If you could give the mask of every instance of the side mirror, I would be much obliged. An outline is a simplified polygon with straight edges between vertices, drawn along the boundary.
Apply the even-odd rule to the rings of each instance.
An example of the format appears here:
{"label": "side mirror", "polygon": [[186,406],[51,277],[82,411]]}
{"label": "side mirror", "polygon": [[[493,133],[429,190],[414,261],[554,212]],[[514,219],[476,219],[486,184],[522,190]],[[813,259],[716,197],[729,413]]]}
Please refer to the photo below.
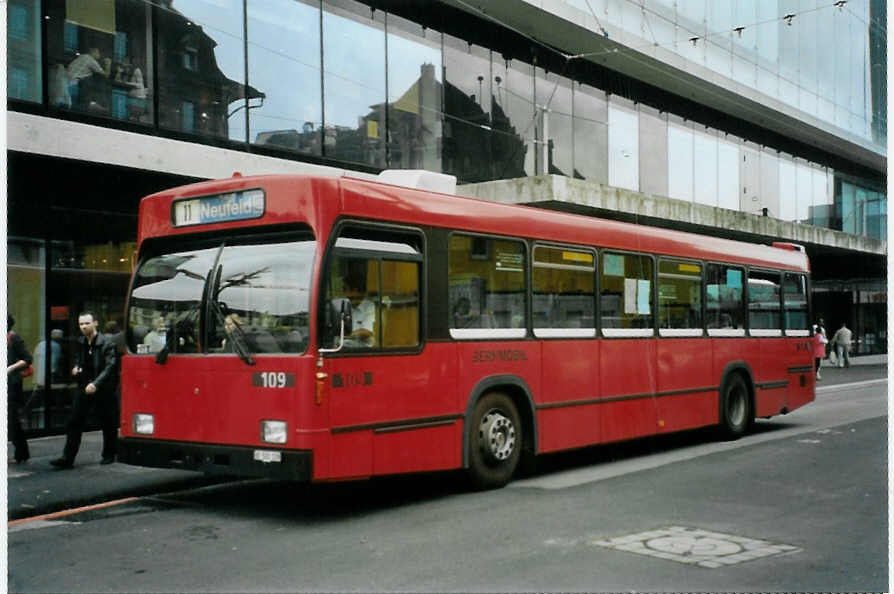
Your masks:
{"label": "side mirror", "polygon": [[349,299],[339,299],[340,303],[340,318],[344,323],[345,334],[350,334],[353,329],[352,316],[352,306]]}
{"label": "side mirror", "polygon": [[326,344],[338,344],[333,348],[322,348],[318,350],[322,353],[340,352],[344,345],[344,337],[352,332],[352,307],[349,299],[343,298],[333,298],[328,302],[325,312],[325,320]]}

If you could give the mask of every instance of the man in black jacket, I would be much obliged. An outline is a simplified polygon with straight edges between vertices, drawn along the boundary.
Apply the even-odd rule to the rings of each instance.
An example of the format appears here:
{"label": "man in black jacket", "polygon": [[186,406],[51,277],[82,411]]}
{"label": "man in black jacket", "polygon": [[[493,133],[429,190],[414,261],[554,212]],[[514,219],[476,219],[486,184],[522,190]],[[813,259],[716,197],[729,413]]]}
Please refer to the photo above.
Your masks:
{"label": "man in black jacket", "polygon": [[118,414],[115,393],[118,379],[117,354],[115,343],[97,331],[98,321],[92,312],[84,312],[79,315],[78,321],[82,336],[79,340],[76,362],[71,374],[78,380],[78,389],[73,399],[72,411],[67,426],[67,436],[62,458],[51,461],[52,465],[58,468],[71,468],[80,446],[83,431],[88,415],[93,408],[97,407],[103,430],[103,443],[101,464],[114,463],[117,446]]}

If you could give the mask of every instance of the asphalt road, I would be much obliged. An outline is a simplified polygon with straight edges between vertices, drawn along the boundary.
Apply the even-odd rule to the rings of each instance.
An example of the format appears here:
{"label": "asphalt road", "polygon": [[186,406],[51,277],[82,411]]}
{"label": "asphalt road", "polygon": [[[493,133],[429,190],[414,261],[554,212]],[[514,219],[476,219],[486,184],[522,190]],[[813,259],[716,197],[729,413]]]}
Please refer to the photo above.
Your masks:
{"label": "asphalt road", "polygon": [[8,586],[10,592],[65,592],[452,591],[888,591],[887,383],[850,376],[857,384],[820,386],[816,402],[787,416],[758,422],[754,432],[737,442],[716,442],[704,431],[594,448],[546,457],[535,475],[493,492],[467,492],[450,473],[331,485],[305,486],[265,481],[247,481],[147,497],[92,511],[17,524],[8,531]]}

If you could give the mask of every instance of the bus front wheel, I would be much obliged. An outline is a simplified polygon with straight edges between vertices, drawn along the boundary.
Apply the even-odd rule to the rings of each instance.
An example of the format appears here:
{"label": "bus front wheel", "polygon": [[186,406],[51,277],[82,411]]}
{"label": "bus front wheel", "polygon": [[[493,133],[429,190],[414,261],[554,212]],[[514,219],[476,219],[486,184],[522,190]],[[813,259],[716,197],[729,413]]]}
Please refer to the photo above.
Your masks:
{"label": "bus front wheel", "polygon": [[469,432],[469,475],[475,487],[484,489],[501,487],[509,482],[519,463],[523,441],[522,427],[519,414],[512,400],[506,394],[499,392],[492,392],[481,398],[476,405],[469,420],[471,424]]}
{"label": "bus front wheel", "polygon": [[738,439],[746,433],[753,419],[749,391],[745,382],[741,375],[735,374],[730,377],[722,389],[720,405],[720,427],[723,438],[730,440]]}

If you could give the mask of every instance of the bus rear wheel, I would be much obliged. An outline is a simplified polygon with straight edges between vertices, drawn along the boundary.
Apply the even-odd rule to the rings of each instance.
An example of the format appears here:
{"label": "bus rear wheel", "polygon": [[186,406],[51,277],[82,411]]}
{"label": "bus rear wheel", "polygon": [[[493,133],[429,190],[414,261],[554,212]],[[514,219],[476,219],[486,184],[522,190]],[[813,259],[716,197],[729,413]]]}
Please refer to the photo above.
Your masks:
{"label": "bus rear wheel", "polygon": [[746,384],[741,375],[735,374],[730,377],[722,389],[720,404],[720,428],[723,439],[736,440],[746,433],[753,420],[750,395]]}
{"label": "bus rear wheel", "polygon": [[476,405],[470,418],[469,445],[469,475],[472,482],[477,488],[485,489],[501,487],[508,483],[517,468],[521,455],[523,439],[522,427],[519,414],[512,400],[505,393],[493,392],[482,397]]}

